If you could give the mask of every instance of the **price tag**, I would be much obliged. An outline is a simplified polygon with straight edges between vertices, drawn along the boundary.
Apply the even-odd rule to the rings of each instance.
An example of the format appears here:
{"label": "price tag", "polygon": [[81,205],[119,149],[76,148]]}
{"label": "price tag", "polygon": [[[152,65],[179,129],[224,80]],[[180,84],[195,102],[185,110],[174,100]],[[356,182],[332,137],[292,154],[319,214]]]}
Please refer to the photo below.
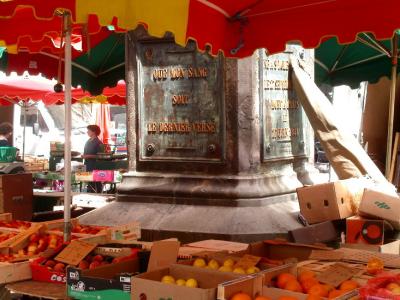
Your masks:
{"label": "price tag", "polygon": [[253,267],[257,265],[261,259],[261,257],[259,257],[251,255],[246,254],[241,258],[239,260],[235,265],[234,267],[237,268],[241,267],[242,268],[245,270],[246,270],[251,267]]}
{"label": "price tag", "polygon": [[77,266],[89,253],[95,249],[97,245],[95,244],[77,240],[74,240],[62,251],[56,256],[55,260],[58,261],[74,266]]}
{"label": "price tag", "polygon": [[336,263],[323,272],[321,273],[317,276],[317,280],[323,283],[336,287],[340,285],[343,282],[347,280],[352,278],[358,271],[346,266],[346,265],[340,263]]}

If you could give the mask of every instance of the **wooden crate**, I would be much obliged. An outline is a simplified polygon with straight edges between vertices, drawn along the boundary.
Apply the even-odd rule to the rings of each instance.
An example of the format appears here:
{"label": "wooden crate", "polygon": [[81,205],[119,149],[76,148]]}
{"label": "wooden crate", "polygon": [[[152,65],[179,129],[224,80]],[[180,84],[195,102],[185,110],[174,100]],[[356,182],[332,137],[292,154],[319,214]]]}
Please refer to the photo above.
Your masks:
{"label": "wooden crate", "polygon": [[12,263],[0,262],[0,282],[1,284],[14,282],[18,281],[27,280],[32,278],[32,275],[29,261],[26,261],[22,262]]}

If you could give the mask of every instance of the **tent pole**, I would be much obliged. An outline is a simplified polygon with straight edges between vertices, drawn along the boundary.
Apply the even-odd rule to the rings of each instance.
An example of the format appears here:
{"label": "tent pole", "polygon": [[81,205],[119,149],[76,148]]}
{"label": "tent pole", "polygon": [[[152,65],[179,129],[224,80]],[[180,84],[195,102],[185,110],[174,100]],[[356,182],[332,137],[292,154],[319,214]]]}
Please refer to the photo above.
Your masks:
{"label": "tent pole", "polygon": [[23,136],[23,140],[22,157],[22,161],[24,161],[25,157],[25,150],[26,136],[26,132],[27,116],[27,107],[25,102],[23,102],[23,106],[22,106],[24,110],[24,119]]}
{"label": "tent pole", "polygon": [[72,177],[71,170],[71,129],[72,125],[71,114],[71,30],[70,13],[65,12],[63,16],[65,39],[65,58],[64,69],[65,99],[64,103],[65,107],[65,126],[64,133],[65,137],[64,156],[64,241],[69,241],[71,236],[71,188],[71,181]]}
{"label": "tent pole", "polygon": [[392,41],[392,67],[391,80],[390,99],[389,104],[388,127],[387,141],[386,162],[386,168],[385,172],[386,178],[389,178],[391,161],[392,155],[393,131],[394,115],[396,95],[397,76],[398,52],[398,35],[396,32]]}

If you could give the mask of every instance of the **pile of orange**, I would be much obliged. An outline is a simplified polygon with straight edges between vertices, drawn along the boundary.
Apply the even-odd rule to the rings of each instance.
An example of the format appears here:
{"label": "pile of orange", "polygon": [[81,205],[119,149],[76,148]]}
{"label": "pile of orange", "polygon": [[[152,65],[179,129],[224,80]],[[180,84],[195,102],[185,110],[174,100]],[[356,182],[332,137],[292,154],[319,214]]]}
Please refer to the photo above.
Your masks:
{"label": "pile of orange", "polygon": [[317,300],[325,297],[329,299],[333,299],[342,295],[354,289],[358,288],[358,283],[353,280],[348,280],[343,282],[337,290],[332,286],[326,285],[328,284],[323,284],[318,281],[314,272],[309,270],[305,271],[301,272],[297,278],[293,274],[287,273],[283,273],[279,275],[276,279],[276,286],[279,288],[295,292],[299,292],[303,293],[308,294],[308,300]]}
{"label": "pile of orange", "polygon": [[[318,281],[314,272],[306,270],[306,271],[301,272],[297,278],[293,274],[287,273],[282,273],[276,277],[276,287],[290,291],[308,294],[307,300],[320,300],[323,298],[334,299],[350,291],[355,289],[359,286],[357,282],[353,280],[349,280],[345,281],[336,289],[332,286],[325,284],[323,284]],[[239,292],[229,299],[232,300],[271,300],[271,298],[264,296],[258,296],[254,298],[245,293]],[[298,300],[296,297],[290,296],[281,296],[278,300]]]}

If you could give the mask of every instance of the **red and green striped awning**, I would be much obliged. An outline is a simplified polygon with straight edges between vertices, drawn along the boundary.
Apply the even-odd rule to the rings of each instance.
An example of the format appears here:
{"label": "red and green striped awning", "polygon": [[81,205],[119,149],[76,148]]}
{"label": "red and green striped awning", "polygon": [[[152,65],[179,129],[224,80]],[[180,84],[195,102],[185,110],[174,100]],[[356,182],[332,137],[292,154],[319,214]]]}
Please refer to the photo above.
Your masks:
{"label": "red and green striped awning", "polygon": [[[60,22],[55,15],[58,10],[68,10],[72,15],[75,31],[95,32],[100,30],[101,26],[113,24],[125,30],[135,29],[138,24],[143,24],[152,36],[161,37],[167,32],[173,32],[177,43],[183,45],[190,39],[196,40],[200,49],[210,46],[213,53],[222,50],[226,56],[244,57],[250,55],[258,48],[266,48],[271,53],[282,51],[288,41],[300,41],[306,49],[318,46],[322,38],[336,36],[341,43],[352,43],[359,32],[371,32],[379,39],[389,39],[400,25],[399,9],[400,2],[393,0],[370,1],[358,0],[245,0],[238,1],[227,0],[112,0],[0,0],[0,39],[2,44],[15,49],[24,38],[39,42],[46,36],[50,36],[60,32]],[[25,21],[21,21],[20,10],[25,10]]]}

